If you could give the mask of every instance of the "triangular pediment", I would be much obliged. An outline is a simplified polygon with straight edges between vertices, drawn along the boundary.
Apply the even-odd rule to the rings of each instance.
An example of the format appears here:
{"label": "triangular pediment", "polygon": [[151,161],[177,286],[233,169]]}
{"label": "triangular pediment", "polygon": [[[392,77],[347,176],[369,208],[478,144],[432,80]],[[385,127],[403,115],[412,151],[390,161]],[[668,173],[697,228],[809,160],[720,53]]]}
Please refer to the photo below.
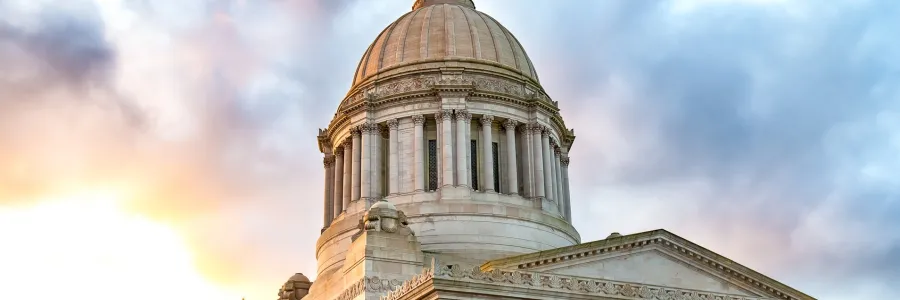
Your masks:
{"label": "triangular pediment", "polygon": [[714,274],[710,273],[663,252],[663,250],[649,248],[637,251],[633,251],[602,256],[562,264],[550,265],[532,270],[546,273],[618,281],[702,291],[724,294],[759,297],[759,293],[754,293]]}
{"label": "triangular pediment", "polygon": [[623,236],[616,234],[602,240],[491,261],[482,265],[482,269],[518,270],[615,281],[711,292],[715,293],[753,297],[792,300],[812,300],[816,299],[783,284],[669,232],[663,229]]}

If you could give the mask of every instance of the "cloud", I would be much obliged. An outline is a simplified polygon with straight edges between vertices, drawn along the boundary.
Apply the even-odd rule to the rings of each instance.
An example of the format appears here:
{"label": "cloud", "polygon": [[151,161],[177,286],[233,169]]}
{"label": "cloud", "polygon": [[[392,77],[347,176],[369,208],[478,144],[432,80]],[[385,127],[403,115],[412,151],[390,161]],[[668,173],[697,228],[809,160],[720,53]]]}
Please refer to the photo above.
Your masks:
{"label": "cloud", "polygon": [[[888,299],[888,283],[900,280],[900,223],[893,216],[900,212],[900,184],[894,175],[900,172],[900,92],[898,78],[900,44],[892,38],[899,6],[889,1],[836,1],[827,5],[806,1],[614,1],[579,2],[539,1],[481,0],[476,6],[504,23],[525,46],[553,99],[560,102],[566,122],[579,135],[571,154],[572,192],[576,223],[585,241],[603,238],[611,231],[632,232],[663,227],[822,299]],[[0,205],[24,206],[46,193],[64,192],[79,186],[122,186],[131,191],[128,207],[148,218],[176,226],[198,256],[198,262],[217,282],[248,291],[248,300],[272,296],[281,282],[294,272],[315,273],[314,242],[321,227],[321,157],[315,147],[316,127],[325,127],[348,88],[358,60],[379,31],[410,8],[411,1],[69,1],[65,2],[0,0],[0,143],[4,149],[0,172]]]}

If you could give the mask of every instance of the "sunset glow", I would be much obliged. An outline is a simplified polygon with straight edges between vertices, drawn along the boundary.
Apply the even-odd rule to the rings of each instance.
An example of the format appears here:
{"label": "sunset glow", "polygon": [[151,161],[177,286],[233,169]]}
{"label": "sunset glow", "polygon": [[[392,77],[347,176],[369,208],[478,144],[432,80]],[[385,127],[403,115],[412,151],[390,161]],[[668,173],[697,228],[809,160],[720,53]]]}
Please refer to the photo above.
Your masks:
{"label": "sunset glow", "polygon": [[207,281],[193,263],[193,254],[175,229],[133,213],[123,210],[121,206],[122,196],[106,191],[85,191],[74,194],[58,196],[36,201],[34,205],[15,209],[0,207],[0,238],[3,242],[3,253],[0,257],[0,280],[4,287],[0,292],[0,298],[21,300],[60,297],[70,299],[240,299],[240,295],[235,295]]}

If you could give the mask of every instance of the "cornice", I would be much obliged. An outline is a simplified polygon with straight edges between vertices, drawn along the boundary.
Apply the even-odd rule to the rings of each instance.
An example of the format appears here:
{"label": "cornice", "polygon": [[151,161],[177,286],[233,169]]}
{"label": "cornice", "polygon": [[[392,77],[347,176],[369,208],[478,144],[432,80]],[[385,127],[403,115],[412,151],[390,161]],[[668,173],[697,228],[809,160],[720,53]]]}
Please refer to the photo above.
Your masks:
{"label": "cornice", "polygon": [[750,287],[763,291],[778,299],[793,300],[816,300],[801,292],[706,249],[667,231],[661,229],[571,246],[487,262],[480,269],[487,270],[514,265],[516,269],[523,270],[540,266],[550,265],[610,253],[629,250],[650,245],[658,246],[692,262],[704,266],[710,271],[714,271],[724,278],[744,283]]}

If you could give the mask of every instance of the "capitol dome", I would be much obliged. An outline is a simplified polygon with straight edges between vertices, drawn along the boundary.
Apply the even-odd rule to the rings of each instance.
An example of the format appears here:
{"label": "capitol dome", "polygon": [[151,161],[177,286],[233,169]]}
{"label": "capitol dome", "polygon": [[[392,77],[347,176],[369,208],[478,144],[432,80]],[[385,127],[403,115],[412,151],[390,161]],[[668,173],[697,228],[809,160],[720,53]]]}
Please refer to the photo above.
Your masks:
{"label": "capitol dome", "polygon": [[510,32],[487,14],[476,10],[472,0],[416,0],[410,10],[387,26],[363,54],[350,89],[327,126],[319,131],[318,140],[325,170],[323,226],[317,245],[318,274],[331,274],[354,264],[345,264],[355,235],[360,231],[360,221],[369,211],[387,209],[402,212],[423,251],[443,257],[456,257],[474,261],[499,258],[577,244],[581,237],[572,225],[568,186],[568,155],[575,138],[574,131],[566,127],[558,106],[542,88],[534,67],[522,46]]}
{"label": "capitol dome", "polygon": [[438,68],[446,66],[458,66],[480,68],[487,66],[496,67],[507,73],[538,82],[538,77],[534,67],[521,44],[509,31],[489,15],[476,10],[472,0],[419,0],[414,4],[413,9],[386,27],[368,48],[359,63],[353,81],[355,86],[379,75],[391,75],[398,67],[414,64],[432,63],[431,68]]}

